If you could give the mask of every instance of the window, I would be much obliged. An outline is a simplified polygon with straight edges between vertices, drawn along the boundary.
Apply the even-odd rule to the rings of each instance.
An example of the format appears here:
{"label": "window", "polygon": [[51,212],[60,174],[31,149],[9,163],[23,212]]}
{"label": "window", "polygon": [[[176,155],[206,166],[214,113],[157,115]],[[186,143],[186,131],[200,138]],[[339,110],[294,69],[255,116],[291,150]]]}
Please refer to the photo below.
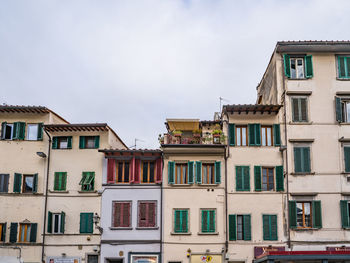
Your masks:
{"label": "window", "polygon": [[13,192],[18,193],[22,192],[23,193],[35,193],[37,192],[38,174],[30,175],[24,175],[17,173],[15,173],[14,176],[14,181]]}
{"label": "window", "polygon": [[112,227],[123,228],[127,228],[131,227],[131,202],[129,201],[116,201],[118,202],[113,202],[113,212]]}
{"label": "window", "polygon": [[350,228],[350,204],[348,200],[341,200],[340,203],[341,213],[341,217],[342,227],[345,228]]}
{"label": "window", "polygon": [[38,123],[40,124],[28,124],[27,127],[27,140],[42,140],[43,133],[42,130],[42,123]]}
{"label": "window", "polygon": [[174,232],[177,233],[188,233],[189,229],[188,217],[189,211],[188,209],[175,209],[174,212]]}
{"label": "window", "polygon": [[140,201],[138,207],[138,227],[155,227],[156,225],[156,216],[157,202],[155,201]]}
{"label": "window", "polygon": [[3,122],[2,124],[1,135],[1,139],[4,140],[13,140],[17,139],[20,140],[24,140],[25,136],[25,123],[23,122],[19,122],[11,123]]}
{"label": "window", "polygon": [[291,98],[292,102],[292,121],[295,122],[306,122],[308,121],[308,117],[307,110],[308,112],[307,105],[307,98],[305,97],[293,97]]}
{"label": "window", "polygon": [[[343,147],[344,151],[344,170],[346,173],[350,173],[350,145],[347,145]],[[0,187],[1,185],[1,181],[0,182]],[[1,187],[0,190],[1,192]],[[0,179],[1,180],[1,176]]]}
{"label": "window", "polygon": [[216,230],[215,213],[215,209],[211,209],[207,210],[201,210],[201,232],[204,233],[214,233]]}
{"label": "window", "polygon": [[272,168],[267,168],[263,167],[262,170],[262,191],[269,191],[274,190],[274,169]]}
{"label": "window", "polygon": [[55,172],[54,177],[54,191],[66,191],[67,173],[68,172]]}
{"label": "window", "polygon": [[249,166],[236,166],[236,191],[250,191],[250,177]]}
{"label": "window", "polygon": [[203,165],[201,161],[196,161],[196,170],[195,168],[196,174],[196,182],[199,184],[220,184],[221,182],[221,163],[220,161],[216,161],[212,163],[203,163]]}
{"label": "window", "polygon": [[186,163],[176,163],[172,161],[168,161],[168,184],[193,184],[194,182],[194,162],[190,161]]}
{"label": "window", "polygon": [[83,172],[82,174],[82,178],[79,184],[82,188],[80,189],[83,191],[94,191],[94,185],[95,173],[93,172]]}
{"label": "window", "polygon": [[249,136],[249,145],[252,146],[260,146],[261,144],[261,125],[259,124],[248,124]]}
{"label": "window", "polygon": [[214,171],[214,164],[202,164],[202,184],[215,184]]}
{"label": "window", "polygon": [[48,219],[47,232],[50,233],[58,234],[62,234],[64,233],[65,225],[65,214],[64,212],[58,213],[54,213],[48,212]]}
{"label": "window", "polygon": [[6,236],[6,225],[8,224],[4,223],[0,223],[0,241],[5,242]]}
{"label": "window", "polygon": [[261,129],[262,142],[262,146],[272,146],[273,144],[273,139],[272,126],[262,126]]}
{"label": "window", "polygon": [[294,146],[294,163],[295,173],[309,173],[311,172],[310,159],[310,147],[308,146]]}
{"label": "window", "polygon": [[283,166],[269,167],[254,166],[255,186],[255,191],[274,191],[276,187],[276,191],[284,191],[284,173]]}
{"label": "window", "polygon": [[277,240],[277,215],[263,215],[263,239],[266,240]]}
{"label": "window", "polygon": [[94,255],[91,254],[87,255],[87,263],[98,263],[98,255]]}
{"label": "window", "polygon": [[32,193],[33,191],[33,175],[23,175],[23,186],[22,193]]}
{"label": "window", "polygon": [[9,178],[9,174],[0,174],[0,192],[7,193],[8,191]]}
{"label": "window", "polygon": [[138,254],[134,254],[136,255],[131,254],[131,263],[158,263],[159,260],[157,255],[152,255],[148,254],[146,255]]}
{"label": "window", "polygon": [[184,164],[176,164],[176,174],[175,183],[178,184],[187,184],[188,182],[188,167],[187,163],[182,163]]}
{"label": "window", "polygon": [[142,161],[141,170],[142,177],[141,180],[142,183],[154,183],[155,181],[155,162],[153,161]]}
{"label": "window", "polygon": [[247,126],[236,126],[236,145],[239,146],[247,146],[248,144],[248,131]]}
{"label": "window", "polygon": [[80,233],[93,233],[93,213],[80,213]]}
{"label": "window", "polygon": [[302,58],[290,58],[290,64],[291,78],[297,79],[301,79],[305,77],[304,72],[304,59]]}
{"label": "window", "polygon": [[230,215],[229,216],[229,239],[230,241],[237,240],[251,240],[251,216],[249,215],[238,215],[232,214]]}
{"label": "window", "polygon": [[20,226],[19,233],[19,237],[18,241],[21,242],[36,242],[36,238],[37,226],[36,222],[35,224],[21,223]]}
{"label": "window", "polygon": [[313,77],[312,55],[300,56],[290,56],[286,54],[284,56],[284,68],[286,77],[293,79],[300,79],[309,78]]}
{"label": "window", "polygon": [[117,178],[116,176],[117,182],[118,183],[129,183],[130,177],[130,162],[128,161],[116,161],[116,170]]}
{"label": "window", "polygon": [[338,56],[338,78],[345,79],[349,79],[350,77],[350,57],[348,56]]}
{"label": "window", "polygon": [[350,98],[340,97],[335,97],[336,111],[336,119],[338,122],[342,122],[349,123],[350,121]]}
{"label": "window", "polygon": [[80,136],[79,147],[81,149],[95,149],[99,148],[100,136]]}
{"label": "window", "polygon": [[55,149],[71,149],[72,147],[72,136],[61,136],[57,137],[53,137],[52,144],[52,148]]}
{"label": "window", "polygon": [[289,218],[290,228],[322,228],[321,201],[289,201]]}

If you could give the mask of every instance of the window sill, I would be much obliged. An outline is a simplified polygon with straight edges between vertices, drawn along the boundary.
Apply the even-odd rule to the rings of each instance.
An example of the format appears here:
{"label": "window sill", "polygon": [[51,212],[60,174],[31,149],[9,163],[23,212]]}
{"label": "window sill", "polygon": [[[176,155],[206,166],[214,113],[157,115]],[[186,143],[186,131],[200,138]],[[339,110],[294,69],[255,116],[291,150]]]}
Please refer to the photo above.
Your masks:
{"label": "window sill", "polygon": [[209,187],[215,187],[220,185],[218,184],[197,184],[198,186]]}
{"label": "window sill", "polygon": [[337,77],[336,80],[343,81],[349,81],[350,79],[350,78],[341,78]]}
{"label": "window sill", "polygon": [[73,148],[52,148],[52,150],[70,150]]}
{"label": "window sill", "polygon": [[339,122],[339,125],[350,125],[350,122]]}
{"label": "window sill", "polygon": [[79,148],[79,150],[95,150],[100,148]]}
{"label": "window sill", "polygon": [[131,230],[134,228],[132,227],[109,227],[110,230]]}
{"label": "window sill", "polygon": [[296,81],[303,80],[307,80],[312,79],[312,77],[310,78],[286,78],[289,80]]}
{"label": "window sill", "polygon": [[0,192],[0,195],[14,195],[29,196],[41,196],[44,194],[42,193],[26,193],[10,192]]}
{"label": "window sill", "polygon": [[175,186],[173,187],[179,186],[184,187],[182,186],[190,187],[194,185],[194,183],[192,184],[167,184],[170,186]]}
{"label": "window sill", "polygon": [[219,235],[219,232],[198,232],[198,235]]}
{"label": "window sill", "polygon": [[139,230],[156,230],[160,228],[158,227],[137,227],[134,229]]}
{"label": "window sill", "polygon": [[293,172],[289,174],[297,176],[300,175],[315,175],[315,172]]}
{"label": "window sill", "polygon": [[341,174],[348,175],[350,175],[350,172],[341,172]]}
{"label": "window sill", "polygon": [[90,194],[97,193],[97,190],[93,190],[95,191],[78,191],[78,193],[83,193]]}
{"label": "window sill", "polygon": [[192,233],[190,232],[184,233],[180,233],[172,232],[169,234],[174,235],[192,235]]}
{"label": "window sill", "polygon": [[51,190],[48,191],[51,193],[59,193],[60,194],[69,193],[69,191],[65,190],[65,191]]}
{"label": "window sill", "polygon": [[294,122],[290,121],[289,124],[290,125],[311,125],[313,124],[312,120],[311,122],[305,121],[307,122]]}
{"label": "window sill", "polygon": [[319,230],[322,228],[293,228],[290,230],[301,231],[308,231]]}

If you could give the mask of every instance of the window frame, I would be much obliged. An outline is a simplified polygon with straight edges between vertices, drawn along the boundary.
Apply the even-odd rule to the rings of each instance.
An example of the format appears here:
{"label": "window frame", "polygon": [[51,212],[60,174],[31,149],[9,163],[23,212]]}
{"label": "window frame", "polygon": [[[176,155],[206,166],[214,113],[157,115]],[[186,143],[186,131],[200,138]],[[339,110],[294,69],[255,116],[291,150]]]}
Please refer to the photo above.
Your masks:
{"label": "window frame", "polygon": [[[132,227],[132,201],[130,200],[115,200],[113,201],[112,202],[112,211],[111,228],[114,229],[131,229]],[[122,212],[119,217],[120,217],[120,222],[124,221],[122,222],[124,223],[120,223],[120,226],[116,226],[115,223],[115,211],[116,207],[114,206],[117,204],[128,204],[129,206],[129,219],[128,226],[123,226],[121,225],[125,223],[122,216],[123,216]],[[123,209],[123,205],[120,210],[121,212]]]}
{"label": "window frame", "polygon": [[6,222],[4,223],[0,223],[0,242],[5,242],[6,240],[6,232],[7,224]]}
{"label": "window frame", "polygon": [[[174,208],[173,210],[173,214],[172,218],[173,222],[172,227],[173,231],[172,234],[178,234],[176,235],[186,234],[191,234],[190,229],[190,209],[188,208]],[[176,229],[176,221],[175,214],[176,211],[181,212],[187,212],[187,231],[177,230]],[[183,228],[183,226],[184,225],[180,224],[180,228]],[[180,218],[180,223],[182,220],[180,216]]]}
{"label": "window frame", "polygon": [[[188,163],[182,163],[176,162],[175,165],[174,184],[177,185],[189,184],[189,172]],[[178,170],[180,166],[180,183],[178,183]],[[185,180],[184,181],[183,168],[185,168],[186,172],[185,176]]]}
{"label": "window frame", "polygon": [[[200,211],[200,233],[203,234],[216,234],[217,230],[217,223],[216,208],[201,208]],[[207,227],[206,225],[207,230],[204,231],[203,226],[203,212],[207,212],[208,213],[207,217],[209,217],[206,219],[210,219],[210,212],[213,211],[214,213],[214,229],[212,232],[210,229],[210,220],[207,220]]]}
{"label": "window frame", "polygon": [[[157,207],[157,200],[139,200],[137,206],[137,228],[149,228],[147,229],[153,228],[157,228]],[[141,215],[140,217],[141,211],[141,204],[154,204],[154,215],[153,213],[154,221],[154,225],[152,226],[140,226],[140,221]],[[148,214],[149,215],[147,212],[147,209],[149,209],[149,206],[146,210],[146,218]],[[149,224],[149,218],[146,219],[147,223]]]}
{"label": "window frame", "polygon": [[[115,163],[116,166],[115,167],[116,178],[115,180],[117,184],[128,184],[130,183],[131,171],[131,161],[127,160],[116,160]],[[120,182],[119,179],[119,164],[122,164],[122,179]],[[128,164],[128,181],[125,181],[126,164]]]}
{"label": "window frame", "polygon": [[[262,166],[261,169],[261,191],[267,191],[267,192],[272,191],[276,191],[275,188],[276,188],[276,184],[275,179],[276,181],[276,171],[275,167],[267,166]],[[271,170],[272,170],[272,175],[273,179],[272,181],[273,185],[272,189],[269,189],[269,177],[270,177],[267,172],[267,176],[266,183],[267,181],[266,188],[267,186],[266,190],[264,190],[264,169],[268,171]]]}
{"label": "window frame", "polygon": [[[312,166],[312,144],[310,143],[293,143],[293,164],[294,174],[298,175],[299,174],[312,174],[313,167]],[[296,163],[295,148],[308,148],[309,150],[309,171],[306,171],[305,163],[303,167],[302,163],[301,162],[301,167],[302,171],[296,171]],[[304,158],[300,159],[303,160],[303,159]]]}
{"label": "window frame", "polygon": [[[57,139],[57,149],[69,149],[68,144],[68,136],[58,136]],[[66,140],[66,147],[61,147],[61,144],[64,139]]]}
{"label": "window frame", "polygon": [[[94,192],[95,190],[95,172],[93,172],[89,171],[91,172],[82,172],[82,177],[79,183],[80,186],[81,184],[81,191],[84,192]],[[91,189],[84,189],[85,186],[90,186],[86,188],[90,188],[91,186]],[[88,182],[88,179],[90,179],[90,183],[86,183]]]}
{"label": "window frame", "polygon": [[[235,125],[235,146],[244,147],[245,147],[249,146],[248,133],[248,125]],[[243,130],[241,129],[245,128],[245,145],[243,145]],[[239,136],[240,141],[238,145],[238,138]],[[240,135],[238,136],[238,131]]]}
{"label": "window frame", "polygon": [[[302,79],[306,79],[306,73],[305,62],[305,58],[304,56],[300,56],[296,55],[298,56],[290,56],[289,60],[290,72],[290,79],[298,79],[296,80]],[[303,77],[298,77],[298,73],[299,71],[297,63],[297,60],[301,60],[302,62],[302,69]],[[292,77],[292,60],[295,61],[295,77]]]}
{"label": "window frame", "polygon": [[[201,185],[214,185],[216,184],[215,179],[215,163],[202,162],[201,166],[202,171],[201,178],[202,180]],[[206,177],[207,182],[204,182],[204,177],[205,179],[204,172],[206,170]],[[209,180],[210,175],[209,172],[211,168],[211,180]]]}
{"label": "window frame", "polygon": [[[349,173],[350,173],[350,143],[343,143],[342,147],[343,157],[343,169],[344,173],[348,174]],[[348,152],[349,150],[349,158],[348,156],[349,160],[349,164],[346,163],[346,152],[345,148],[349,149]]]}
{"label": "window frame", "polygon": [[13,140],[13,135],[14,123],[6,123],[6,128],[7,126],[11,127],[10,136],[10,138],[6,138],[6,134],[8,133],[7,127],[4,132],[5,132],[5,133],[2,140]]}
{"label": "window frame", "polygon": [[9,185],[9,178],[10,178],[9,174],[0,174],[0,193],[8,193]]}
{"label": "window frame", "polygon": [[[341,101],[341,106],[342,114],[343,118],[342,123],[350,123],[350,98],[342,98]],[[348,117],[348,113],[349,111],[349,115]],[[350,77],[349,78],[350,80]]]}
{"label": "window frame", "polygon": [[151,258],[156,259],[155,262],[155,263],[159,263],[159,261],[160,255],[156,253],[150,252],[147,253],[143,252],[130,252],[130,263],[134,263],[134,261],[135,263],[134,258],[137,257],[143,258],[148,259],[146,258],[153,259]]}
{"label": "window frame", "polygon": [[[291,111],[291,122],[294,123],[308,123],[309,121],[309,96],[292,96],[290,97]],[[306,106],[305,107],[305,111],[306,120],[303,120],[302,117],[302,113],[301,100],[304,99],[305,99]],[[294,100],[297,100],[298,102],[298,110],[299,118],[297,121],[295,117]]]}
{"label": "window frame", "polygon": [[[299,226],[298,219],[298,211],[296,216],[297,218],[297,229],[312,229],[313,227],[313,212],[312,201],[296,201],[296,206],[298,210],[298,204],[302,204],[302,222],[303,220],[302,226]],[[310,216],[309,220],[310,226],[306,226],[305,213],[305,204],[309,204],[310,206],[309,211],[310,209]]]}
{"label": "window frame", "polygon": [[[22,177],[22,186],[21,193],[30,194],[34,193],[33,192],[34,186],[34,174],[23,174]],[[29,191],[26,190],[26,184],[25,179],[28,178],[32,178],[32,189]]]}
{"label": "window frame", "polygon": [[[52,213],[52,234],[64,234],[61,231],[62,217],[62,213]],[[58,216],[58,232],[55,232],[55,220],[56,222],[55,217],[57,214]]]}
{"label": "window frame", "polygon": [[[273,126],[271,125],[261,125],[261,146],[269,147],[274,146]],[[270,136],[270,145],[268,145],[268,140]],[[263,129],[265,131],[265,135],[263,138]],[[263,139],[265,136],[265,145]],[[270,129],[270,132],[268,132],[268,129]]]}
{"label": "window frame", "polygon": [[[156,161],[152,161],[142,160],[141,163],[140,167],[141,171],[140,176],[140,183],[143,184],[152,184],[156,183],[156,175],[157,171],[156,166]],[[148,180],[144,181],[144,164],[147,163],[147,179]],[[153,182],[151,182],[151,164],[153,164]]]}
{"label": "window frame", "polygon": [[[39,130],[41,127],[39,123],[27,123],[26,126],[27,126],[26,130],[26,134],[25,139],[28,141],[36,141],[40,140],[38,138]],[[34,127],[32,126],[36,126],[37,128],[35,135],[35,138],[34,139],[30,139],[29,137],[30,133],[29,130],[30,132],[30,127]]]}
{"label": "window frame", "polygon": [[[19,226],[18,242],[21,243],[29,243],[30,241],[31,232],[32,228],[32,224],[30,223],[20,223]],[[23,239],[25,240],[22,240],[22,232],[24,231],[24,234]],[[28,229],[29,227],[29,231]],[[23,229],[24,227],[24,230]]]}
{"label": "window frame", "polygon": [[[350,80],[350,69],[348,69],[347,60],[350,60],[350,55],[348,54],[349,55],[342,54],[338,54],[340,55],[336,55],[336,68],[337,74],[336,78],[339,80]],[[340,76],[340,58],[344,58],[344,70],[345,76],[343,77]]]}

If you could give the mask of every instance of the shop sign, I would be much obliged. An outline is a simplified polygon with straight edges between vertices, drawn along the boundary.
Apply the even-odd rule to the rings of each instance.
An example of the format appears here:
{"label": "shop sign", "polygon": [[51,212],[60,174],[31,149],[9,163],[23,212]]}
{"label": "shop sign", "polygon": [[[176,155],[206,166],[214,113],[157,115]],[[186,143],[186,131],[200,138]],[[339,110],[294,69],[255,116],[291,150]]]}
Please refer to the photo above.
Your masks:
{"label": "shop sign", "polygon": [[49,263],[81,263],[81,259],[78,257],[48,257],[46,262]]}
{"label": "shop sign", "polygon": [[350,251],[350,247],[347,247],[343,246],[341,247],[326,247],[326,250],[329,251]]}
{"label": "shop sign", "polygon": [[276,251],[285,251],[285,247],[270,246],[267,246],[263,247],[254,247],[254,257],[256,258],[263,254],[267,252]]}
{"label": "shop sign", "polygon": [[214,255],[210,254],[202,255],[204,254],[200,255],[201,254],[196,255],[192,254],[191,257],[191,263],[221,263],[222,261],[222,255]]}

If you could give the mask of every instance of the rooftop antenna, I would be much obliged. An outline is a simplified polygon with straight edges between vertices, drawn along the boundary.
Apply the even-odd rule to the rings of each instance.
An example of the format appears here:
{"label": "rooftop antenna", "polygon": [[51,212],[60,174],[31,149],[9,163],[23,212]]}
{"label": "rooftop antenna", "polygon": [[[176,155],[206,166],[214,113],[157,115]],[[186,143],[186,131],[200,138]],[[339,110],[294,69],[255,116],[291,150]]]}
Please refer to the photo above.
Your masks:
{"label": "rooftop antenna", "polygon": [[135,144],[131,146],[130,147],[130,148],[134,148],[136,151],[137,147],[137,141],[141,142],[145,142],[143,140],[136,138],[135,138],[134,142],[135,140]]}
{"label": "rooftop antenna", "polygon": [[221,112],[222,108],[222,101],[223,101],[229,102],[230,101],[224,98],[220,97],[219,97],[220,103],[220,107],[219,112]]}

